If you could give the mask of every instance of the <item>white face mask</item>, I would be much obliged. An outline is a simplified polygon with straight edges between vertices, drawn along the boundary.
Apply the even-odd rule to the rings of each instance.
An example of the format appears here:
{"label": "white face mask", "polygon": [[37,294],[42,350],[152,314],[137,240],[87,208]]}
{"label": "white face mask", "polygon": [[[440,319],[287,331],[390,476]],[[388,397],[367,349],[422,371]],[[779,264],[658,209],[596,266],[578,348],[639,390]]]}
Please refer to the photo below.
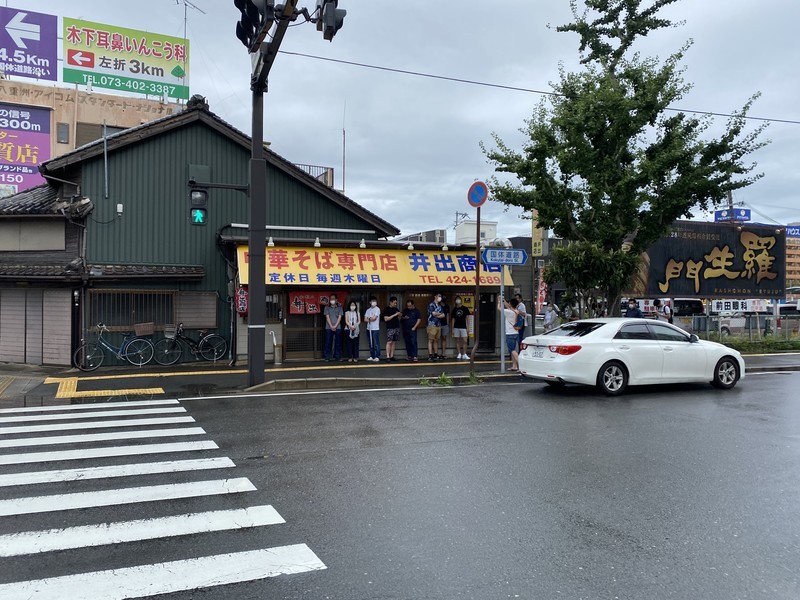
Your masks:
{"label": "white face mask", "polygon": [[378,306],[377,305],[377,301],[371,301],[371,303],[370,303],[372,307]]}
{"label": "white face mask", "polygon": [[350,306],[350,310],[352,311],[356,310],[356,305],[352,304]]}
{"label": "white face mask", "polygon": [[337,300],[335,299],[331,299],[330,302],[331,305],[333,306],[337,304]]}
{"label": "white face mask", "polygon": [[632,309],[633,309],[637,306],[634,304],[629,304],[629,308]]}
{"label": "white face mask", "polygon": [[434,300],[438,303],[440,303],[442,301],[441,297],[438,297]]}
{"label": "white face mask", "polygon": [[456,306],[460,306],[461,305],[461,301],[459,300],[458,300],[455,302]]}

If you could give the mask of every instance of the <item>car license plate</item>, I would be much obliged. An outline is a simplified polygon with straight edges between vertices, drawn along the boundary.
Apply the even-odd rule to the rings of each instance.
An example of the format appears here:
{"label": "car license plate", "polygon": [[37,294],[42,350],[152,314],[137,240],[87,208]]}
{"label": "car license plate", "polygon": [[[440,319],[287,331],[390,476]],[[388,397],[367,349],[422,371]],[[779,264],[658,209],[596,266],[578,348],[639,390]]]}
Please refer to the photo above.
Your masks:
{"label": "car license plate", "polygon": [[532,357],[535,358],[543,358],[544,348],[545,347],[534,347],[531,349]]}

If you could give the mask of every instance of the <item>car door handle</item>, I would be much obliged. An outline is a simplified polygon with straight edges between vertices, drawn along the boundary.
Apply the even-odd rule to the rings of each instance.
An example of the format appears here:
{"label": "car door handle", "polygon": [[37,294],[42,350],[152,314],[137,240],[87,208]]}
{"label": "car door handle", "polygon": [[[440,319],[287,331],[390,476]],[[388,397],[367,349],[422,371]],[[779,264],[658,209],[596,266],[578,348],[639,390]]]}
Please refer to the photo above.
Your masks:
{"label": "car door handle", "polygon": [[623,350],[625,351],[630,350],[630,347],[628,346],[619,346],[618,348],[619,350]]}
{"label": "car door handle", "polygon": [[674,351],[673,347],[669,346],[664,346],[663,349],[666,352],[672,352]]}

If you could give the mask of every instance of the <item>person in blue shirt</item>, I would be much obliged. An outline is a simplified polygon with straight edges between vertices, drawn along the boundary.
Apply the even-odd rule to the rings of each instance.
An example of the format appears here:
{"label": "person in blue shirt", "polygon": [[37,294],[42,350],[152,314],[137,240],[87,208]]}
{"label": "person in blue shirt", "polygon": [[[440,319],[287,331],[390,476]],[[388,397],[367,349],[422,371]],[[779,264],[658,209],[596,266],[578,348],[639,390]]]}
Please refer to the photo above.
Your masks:
{"label": "person in blue shirt", "polygon": [[625,317],[632,318],[644,318],[644,314],[638,306],[638,304],[635,299],[629,299],[628,303],[628,307],[625,313]]}
{"label": "person in blue shirt", "polygon": [[441,336],[441,320],[444,316],[441,304],[442,300],[442,295],[438,293],[434,295],[433,301],[428,306],[428,317],[426,330],[428,338],[428,344],[429,360],[436,360],[440,357],[437,352],[439,340]]}

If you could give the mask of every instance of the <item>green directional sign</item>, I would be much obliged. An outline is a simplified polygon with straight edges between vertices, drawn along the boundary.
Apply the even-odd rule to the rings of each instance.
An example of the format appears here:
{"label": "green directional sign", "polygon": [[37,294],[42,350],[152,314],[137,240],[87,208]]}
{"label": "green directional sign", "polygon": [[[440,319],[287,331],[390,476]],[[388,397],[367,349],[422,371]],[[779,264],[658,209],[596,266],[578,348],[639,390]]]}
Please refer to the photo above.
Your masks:
{"label": "green directional sign", "polygon": [[207,223],[207,210],[204,208],[191,208],[190,213],[190,221],[192,225],[200,225],[205,226]]}

